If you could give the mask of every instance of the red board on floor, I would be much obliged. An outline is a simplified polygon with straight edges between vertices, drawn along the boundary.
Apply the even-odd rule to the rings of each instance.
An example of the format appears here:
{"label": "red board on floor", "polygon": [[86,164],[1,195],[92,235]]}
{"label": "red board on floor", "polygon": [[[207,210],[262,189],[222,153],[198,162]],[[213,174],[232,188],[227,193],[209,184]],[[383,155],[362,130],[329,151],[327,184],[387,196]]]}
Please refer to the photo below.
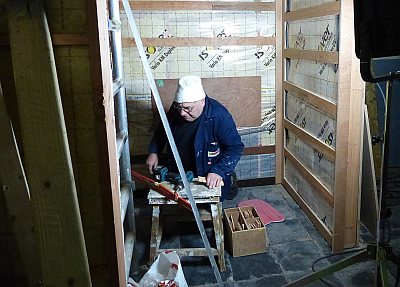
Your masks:
{"label": "red board on floor", "polygon": [[280,222],[284,221],[285,217],[278,211],[265,201],[258,199],[250,199],[252,200],[247,200],[239,202],[238,207],[247,206],[254,206],[260,218],[264,224],[265,225],[276,222]]}

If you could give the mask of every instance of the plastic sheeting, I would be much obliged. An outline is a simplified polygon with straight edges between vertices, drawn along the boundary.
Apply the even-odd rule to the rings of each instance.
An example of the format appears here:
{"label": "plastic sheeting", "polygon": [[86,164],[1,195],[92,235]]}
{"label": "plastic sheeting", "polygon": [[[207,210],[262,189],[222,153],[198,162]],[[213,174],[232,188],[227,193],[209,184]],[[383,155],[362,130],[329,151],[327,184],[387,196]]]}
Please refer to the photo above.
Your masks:
{"label": "plastic sheeting", "polygon": [[[146,47],[147,56],[155,79],[176,79],[189,74],[195,74],[205,78],[253,76],[261,76],[261,125],[257,127],[238,128],[245,146],[251,147],[265,145],[274,145],[275,141],[275,46],[264,45],[262,46],[228,46],[214,47],[210,46],[194,47]],[[190,37],[264,37],[273,36],[275,32],[275,13],[268,11],[263,12],[247,11],[188,11],[162,12],[157,11],[134,13],[142,38],[186,37],[190,43]],[[145,77],[136,47],[123,47],[124,67],[124,80],[126,88],[131,151],[133,155],[147,154],[147,147],[153,133],[154,125],[151,107],[151,95],[150,88]],[[254,156],[244,156],[238,165],[236,170],[240,179],[256,178],[267,176],[274,176],[275,170],[274,155],[259,155]],[[121,15],[123,38],[131,38],[125,14]]]}

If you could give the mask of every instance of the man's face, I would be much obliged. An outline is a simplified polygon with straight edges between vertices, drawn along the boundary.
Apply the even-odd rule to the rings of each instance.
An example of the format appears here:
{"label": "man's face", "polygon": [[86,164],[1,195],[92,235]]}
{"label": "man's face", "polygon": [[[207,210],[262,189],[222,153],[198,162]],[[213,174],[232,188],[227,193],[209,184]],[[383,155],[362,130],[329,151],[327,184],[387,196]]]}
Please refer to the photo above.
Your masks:
{"label": "man's face", "polygon": [[185,102],[181,104],[179,103],[174,103],[174,107],[180,115],[184,120],[189,122],[193,121],[198,118],[201,114],[203,110],[205,104],[205,100],[203,99],[195,102]]}

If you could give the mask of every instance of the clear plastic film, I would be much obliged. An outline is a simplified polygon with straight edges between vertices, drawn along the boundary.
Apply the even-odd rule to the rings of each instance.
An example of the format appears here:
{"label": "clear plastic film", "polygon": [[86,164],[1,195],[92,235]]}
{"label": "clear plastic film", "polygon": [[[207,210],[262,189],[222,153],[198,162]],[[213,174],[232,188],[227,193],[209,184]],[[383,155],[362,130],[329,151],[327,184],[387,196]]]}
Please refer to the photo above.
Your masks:
{"label": "clear plastic film", "polygon": [[[238,127],[239,132],[246,147],[262,146],[275,144],[275,45],[218,46],[204,46],[170,47],[145,47],[147,57],[155,79],[178,79],[184,75],[194,74],[204,78],[260,76],[261,80],[261,97],[260,125],[248,127]],[[275,12],[271,11],[169,11],[165,12],[155,11],[137,12],[133,11],[142,38],[188,38],[188,44],[191,37],[207,37],[211,38],[226,37],[272,37],[275,33]],[[143,71],[137,49],[134,45],[124,45],[123,49],[124,63],[124,81],[126,87],[130,142],[133,155],[145,155],[154,130],[154,123],[151,99],[151,92]],[[264,175],[274,176],[275,170],[274,155],[260,155],[258,156],[243,156],[236,169],[239,179],[258,178]],[[121,16],[123,40],[131,37],[126,17],[123,13]]]}

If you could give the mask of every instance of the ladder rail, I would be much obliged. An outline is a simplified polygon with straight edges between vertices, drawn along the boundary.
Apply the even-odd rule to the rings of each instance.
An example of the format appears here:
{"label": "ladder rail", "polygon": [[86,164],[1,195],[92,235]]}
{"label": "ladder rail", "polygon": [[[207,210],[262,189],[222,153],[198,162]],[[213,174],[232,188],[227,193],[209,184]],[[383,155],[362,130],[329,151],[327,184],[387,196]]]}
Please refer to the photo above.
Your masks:
{"label": "ladder rail", "polygon": [[132,183],[131,172],[130,153],[128,131],[128,125],[125,89],[123,79],[123,75],[121,27],[119,4],[119,0],[109,0],[109,25],[110,45],[112,57],[112,70],[114,85],[113,85],[116,126],[117,135],[123,135],[123,141],[119,140],[121,145],[118,149],[120,176],[120,187],[125,193],[128,188],[128,202],[124,201],[121,207],[121,212],[124,216],[125,222],[124,226],[126,230],[124,235],[125,265],[126,278],[129,279],[129,273],[133,255],[133,252],[136,240],[136,233],[134,211],[133,192],[135,189],[134,181]]}

